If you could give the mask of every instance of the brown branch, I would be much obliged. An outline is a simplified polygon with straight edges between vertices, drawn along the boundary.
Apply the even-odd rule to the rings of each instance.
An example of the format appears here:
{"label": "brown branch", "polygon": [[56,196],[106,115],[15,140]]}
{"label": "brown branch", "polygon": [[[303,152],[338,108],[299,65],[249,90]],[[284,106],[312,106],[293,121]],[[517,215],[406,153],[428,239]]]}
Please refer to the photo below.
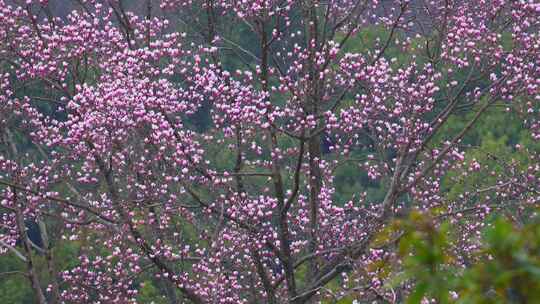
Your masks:
{"label": "brown branch", "polygon": [[409,2],[407,1],[401,5],[401,9],[399,14],[392,26],[390,34],[383,47],[379,52],[372,62],[371,65],[372,65],[378,62],[379,60],[384,54],[386,50],[389,46],[396,30],[399,24],[400,19],[401,19],[405,12],[408,6]]}
{"label": "brown branch", "polygon": [[[205,301],[193,291],[184,286],[184,282],[178,278],[172,269],[164,263],[164,261],[154,251],[135,226],[132,220],[128,217],[120,203],[120,198],[112,176],[112,168],[107,168],[102,160],[98,155],[93,155],[99,168],[105,179],[105,184],[112,203],[115,210],[118,214],[123,224],[127,226],[130,233],[141,250],[147,257],[162,273],[166,273],[169,280],[176,285],[176,286],[188,299],[197,304],[201,303],[205,303]],[[95,150],[92,144],[88,143],[91,149]]]}
{"label": "brown branch", "polygon": [[27,274],[23,272],[19,271],[9,271],[5,272],[0,272],[0,277],[2,276],[17,275],[21,275],[27,277]]}
{"label": "brown branch", "polygon": [[51,288],[51,303],[60,303],[60,292],[59,283],[57,277],[58,272],[54,261],[54,257],[50,242],[46,224],[41,217],[38,217],[38,223],[43,246],[42,250],[43,250],[46,261],[47,268],[48,272],[51,282],[50,284]]}
{"label": "brown branch", "polygon": [[[26,258],[26,264],[28,277],[36,297],[39,304],[46,304],[47,302],[40,283],[38,276],[34,267],[34,262],[31,250],[32,246],[29,239],[26,231],[26,227],[23,214],[19,207],[18,209],[17,207],[15,216],[16,220],[17,227],[22,241],[22,245],[24,250],[24,254]],[[17,193],[16,188],[11,187],[14,200],[14,205],[18,205],[17,197]]]}
{"label": "brown branch", "polygon": [[261,261],[261,258],[256,247],[252,250],[252,256],[256,267],[257,273],[259,276],[263,285],[263,287],[267,294],[269,304],[273,304],[276,303],[275,292],[273,287]]}
{"label": "brown branch", "polygon": [[22,261],[27,262],[27,259],[23,253],[22,253],[14,247],[9,244],[3,240],[1,238],[0,241],[0,245],[4,246],[5,247],[13,253],[15,254],[15,256],[22,260]]}
{"label": "brown branch", "polygon": [[294,183],[293,190],[290,196],[287,200],[281,211],[282,214],[286,215],[292,203],[296,198],[297,195],[299,191],[300,177],[301,169],[304,153],[304,143],[302,140],[300,144],[300,149],[296,166],[294,173]]}
{"label": "brown branch", "polygon": [[112,224],[116,224],[116,221],[105,216],[93,209],[88,206],[82,205],[62,198],[45,195],[36,191],[27,188],[13,183],[2,180],[0,180],[0,185],[3,185],[28,193],[53,201],[57,202],[76,208],[84,210],[96,216],[103,221],[108,225]]}
{"label": "brown branch", "polygon": [[450,142],[437,156],[431,163],[422,170],[420,174],[416,175],[413,181],[407,185],[405,189],[409,189],[415,185],[433,169],[449,152],[462,138],[474,125],[482,115],[496,99],[495,96],[488,101],[479,109],[475,115],[469,122]]}

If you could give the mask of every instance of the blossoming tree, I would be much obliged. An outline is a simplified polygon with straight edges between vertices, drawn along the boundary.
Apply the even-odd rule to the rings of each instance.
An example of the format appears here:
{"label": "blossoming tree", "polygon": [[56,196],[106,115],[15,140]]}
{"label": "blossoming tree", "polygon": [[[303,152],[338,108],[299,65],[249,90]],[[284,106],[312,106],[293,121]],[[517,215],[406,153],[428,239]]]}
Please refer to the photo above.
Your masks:
{"label": "blossoming tree", "polygon": [[[312,303],[354,295],[356,299],[401,302],[411,283],[387,286],[388,276],[372,266],[395,253],[396,236],[379,241],[393,220],[416,209],[450,221],[458,237],[451,247],[463,267],[478,244],[477,234],[491,213],[508,212],[518,221],[526,221],[540,197],[540,165],[537,152],[523,145],[515,147],[521,158],[509,160],[493,155],[485,161],[467,156],[471,147],[462,141],[492,109],[500,108],[521,118],[533,145],[540,137],[537,106],[540,101],[540,3],[536,1],[378,0],[193,0],[133,1],[111,0],[51,1],[0,1],[0,251],[24,262],[24,273],[39,303],[136,303],[145,278],[159,281],[169,303]],[[384,195],[373,196],[360,187],[347,197],[336,189],[336,179],[344,166],[365,173]],[[55,244],[76,243],[78,256],[76,266],[59,270]],[[449,198],[444,187],[470,175],[484,176]],[[39,224],[40,246],[27,233],[28,221]],[[449,129],[448,122],[460,114],[468,119],[462,124]],[[37,255],[45,257],[45,271],[36,269]]]}

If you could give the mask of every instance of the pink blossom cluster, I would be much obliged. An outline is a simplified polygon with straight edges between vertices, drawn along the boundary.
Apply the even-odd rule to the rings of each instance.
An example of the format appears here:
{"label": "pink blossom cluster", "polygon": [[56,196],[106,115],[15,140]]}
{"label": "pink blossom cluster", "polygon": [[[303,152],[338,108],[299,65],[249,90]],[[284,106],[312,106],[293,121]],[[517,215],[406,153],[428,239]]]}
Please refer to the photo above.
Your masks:
{"label": "pink blossom cluster", "polygon": [[[0,1],[0,253],[20,255],[38,299],[50,299],[55,303],[138,303],[142,285],[155,281],[172,290],[170,301],[177,295],[193,303],[306,303],[356,294],[367,299],[373,294],[396,301],[377,262],[396,258],[394,244],[376,245],[374,240],[391,226],[392,221],[416,209],[452,223],[460,236],[454,248],[461,264],[479,248],[478,236],[488,216],[509,207],[521,218],[527,218],[540,199],[540,160],[534,148],[512,147],[520,159],[480,158],[463,142],[481,119],[500,106],[513,115],[522,115],[528,140],[535,143],[540,139],[540,34],[540,4],[534,1],[368,1],[356,0],[314,1],[150,0],[138,10],[126,7],[127,1],[80,1],[80,6],[62,18],[51,13],[50,1]],[[51,282],[39,284],[31,250],[21,251],[16,242],[25,238],[24,220],[39,221],[53,241],[71,243],[78,248],[77,265],[66,270],[48,266]],[[340,192],[343,168],[353,168],[354,194]],[[363,173],[384,194],[375,197],[359,181]],[[459,194],[448,193],[448,186],[468,183]],[[208,119],[204,128],[193,127],[200,122],[206,111]],[[465,119],[463,124],[450,125],[451,119]],[[250,33],[239,37],[230,27]],[[44,245],[45,257],[55,250]]]}

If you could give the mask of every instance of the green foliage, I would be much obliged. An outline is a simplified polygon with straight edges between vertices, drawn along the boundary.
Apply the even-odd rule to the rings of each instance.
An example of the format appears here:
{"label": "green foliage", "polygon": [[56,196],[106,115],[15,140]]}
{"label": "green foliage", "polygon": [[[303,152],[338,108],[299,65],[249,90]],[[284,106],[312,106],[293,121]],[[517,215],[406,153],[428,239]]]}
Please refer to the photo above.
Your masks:
{"label": "green foliage", "polygon": [[1,303],[11,304],[22,303],[34,303],[33,294],[29,282],[26,277],[18,273],[13,273],[13,271],[18,271],[24,268],[24,263],[12,254],[0,256],[0,295]]}
{"label": "green foliage", "polygon": [[0,299],[2,299],[2,303],[8,304],[29,303],[34,303],[33,294],[29,287],[29,283],[24,277],[20,276],[10,276],[12,277],[2,279],[2,283],[0,285]]}
{"label": "green foliage", "polygon": [[477,252],[477,262],[465,269],[460,269],[453,265],[453,260],[448,250],[451,246],[449,239],[449,227],[446,223],[438,226],[426,215],[414,214],[409,220],[400,225],[405,231],[399,245],[399,253],[403,260],[405,275],[401,282],[406,281],[413,282],[414,287],[409,295],[407,303],[420,303],[423,298],[436,299],[437,303],[457,303],[461,304],[478,303],[492,304],[507,303],[535,303],[540,297],[540,222],[536,221],[519,228],[507,220],[498,218],[485,230],[481,249]]}
{"label": "green foliage", "polygon": [[167,303],[166,297],[162,295],[164,294],[150,281],[144,281],[143,283],[143,287],[139,288],[139,293],[137,299],[139,303],[144,303],[163,304]]}
{"label": "green foliage", "polygon": [[[459,170],[450,171],[443,180],[442,187],[448,201],[458,200],[459,195],[465,192],[488,187],[496,184],[497,176],[505,171],[504,164],[518,164],[518,169],[524,169],[530,165],[529,151],[536,151],[540,150],[540,144],[532,139],[529,132],[521,127],[523,123],[523,119],[514,113],[508,112],[502,107],[494,107],[481,117],[474,128],[470,130],[462,141],[462,145],[469,147],[466,156],[467,163],[475,160],[481,164],[484,169],[479,172],[469,172],[465,175],[461,175]],[[458,133],[474,115],[474,109],[462,115],[452,116],[436,141],[444,141]],[[520,145],[522,149],[516,149],[516,145]],[[448,138],[442,138],[444,134]]]}
{"label": "green foliage", "polygon": [[484,252],[486,260],[467,270],[458,285],[460,292],[459,303],[535,303],[540,297],[540,222],[530,224],[522,228],[516,228],[509,221],[498,219],[485,233],[485,245]]}
{"label": "green foliage", "polygon": [[419,303],[424,296],[437,299],[437,303],[448,303],[449,286],[447,278],[450,274],[448,265],[451,263],[452,259],[448,252],[449,243],[448,239],[449,225],[445,223],[437,228],[430,217],[419,213],[413,212],[409,220],[398,224],[405,231],[399,244],[399,248],[398,252],[403,258],[403,265],[407,271],[406,272],[404,278],[415,281],[416,286],[408,298],[407,303]]}

